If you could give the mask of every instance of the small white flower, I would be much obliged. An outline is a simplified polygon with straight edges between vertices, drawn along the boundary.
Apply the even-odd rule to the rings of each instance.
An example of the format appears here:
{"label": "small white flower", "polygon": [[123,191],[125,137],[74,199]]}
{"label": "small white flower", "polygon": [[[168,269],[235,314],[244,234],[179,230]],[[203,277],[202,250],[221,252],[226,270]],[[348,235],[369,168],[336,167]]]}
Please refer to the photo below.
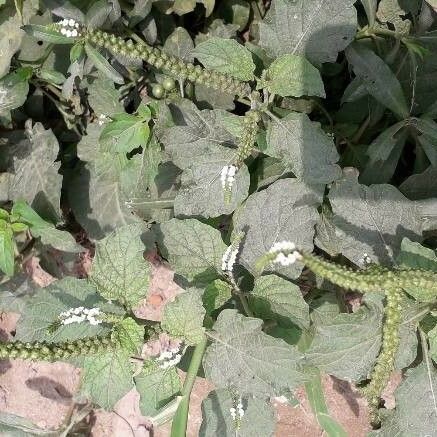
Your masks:
{"label": "small white flower", "polygon": [[78,31],[76,30],[72,30],[71,32],[71,36],[73,37],[77,37],[78,35]]}
{"label": "small white flower", "polygon": [[74,323],[81,323],[86,321],[92,325],[97,325],[103,322],[95,316],[100,316],[101,312],[99,308],[93,308],[89,309],[81,306],[80,307],[72,308],[66,311],[60,313],[58,317],[62,325],[68,325]]}
{"label": "small white flower", "polygon": [[273,264],[279,264],[283,266],[288,266],[294,264],[298,260],[302,259],[302,255],[296,250],[296,246],[294,243],[287,241],[281,241],[283,242],[278,242],[273,245],[269,251],[269,253],[273,254],[277,254],[273,260]]}
{"label": "small white flower", "polygon": [[227,190],[231,190],[233,184],[235,180],[235,176],[238,169],[235,165],[227,165],[222,168],[220,175],[221,173],[221,182],[223,189]]}
{"label": "small white flower", "polygon": [[99,125],[100,126],[104,124],[108,119],[109,121],[109,119],[106,115],[102,114],[101,113],[98,117],[98,121],[97,121]]}
{"label": "small white flower", "polygon": [[73,27],[76,23],[74,19],[70,19],[69,21],[68,19],[68,25]]}

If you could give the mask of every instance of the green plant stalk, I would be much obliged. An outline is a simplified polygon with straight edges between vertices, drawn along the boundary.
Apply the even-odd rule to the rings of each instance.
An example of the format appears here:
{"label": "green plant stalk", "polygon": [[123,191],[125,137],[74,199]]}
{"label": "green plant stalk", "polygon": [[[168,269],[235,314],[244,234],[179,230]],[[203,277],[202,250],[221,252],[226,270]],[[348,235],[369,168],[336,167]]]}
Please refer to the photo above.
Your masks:
{"label": "green plant stalk", "polygon": [[106,351],[116,346],[116,342],[111,338],[111,334],[104,336],[89,337],[81,339],[56,343],[42,342],[23,342],[19,341],[4,343],[0,343],[0,359],[5,359],[9,358],[16,359],[54,361],[78,356],[98,354]]}
{"label": "green plant stalk", "polygon": [[312,376],[311,380],[305,383],[305,389],[310,406],[320,426],[326,433],[328,437],[347,437],[346,431],[330,416],[325,399],[322,384],[320,372],[317,368],[312,368],[307,370]]}
{"label": "green plant stalk", "polygon": [[205,335],[201,342],[196,345],[186,376],[185,382],[181,392],[182,398],[173,419],[170,437],[185,437],[188,420],[189,404],[191,392],[192,391],[197,374],[201,365],[202,359],[206,349],[208,339]]}
{"label": "green plant stalk", "polygon": [[206,69],[200,65],[196,65],[164,52],[158,48],[150,46],[145,43],[134,43],[132,40],[126,41],[121,37],[116,36],[100,30],[87,30],[83,36],[84,39],[98,47],[105,48],[116,54],[144,61],[155,68],[175,77],[179,80],[186,80],[218,90],[243,97],[248,96],[251,91],[249,84],[241,81],[229,75]]}

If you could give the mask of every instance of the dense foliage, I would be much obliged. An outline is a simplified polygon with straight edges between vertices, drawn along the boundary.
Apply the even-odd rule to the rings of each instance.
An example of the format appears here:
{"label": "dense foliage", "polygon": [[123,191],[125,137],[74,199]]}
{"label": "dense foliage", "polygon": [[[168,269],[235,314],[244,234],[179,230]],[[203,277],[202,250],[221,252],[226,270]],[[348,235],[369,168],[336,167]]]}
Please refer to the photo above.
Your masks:
{"label": "dense foliage", "polygon": [[[216,387],[203,402],[201,436],[271,436],[275,429],[272,397],[284,396],[293,404],[293,391],[303,384],[318,422],[328,436],[346,436],[342,426],[331,417],[321,389],[321,373],[355,383],[367,400],[374,436],[434,435],[437,428],[437,254],[437,36],[435,0],[274,0],[270,1],[222,0],[96,0],[0,0],[0,268],[2,272],[0,310],[21,313],[14,340],[0,345],[0,357],[71,362],[82,368],[81,394],[97,406],[110,410],[134,385],[140,394],[141,412],[157,424],[173,418],[172,437],[185,436],[190,395],[196,375],[206,376]],[[165,306],[160,323],[142,319],[136,310],[147,294],[152,268],[144,253],[156,251],[169,263],[183,292]],[[58,264],[70,265],[85,244],[96,246],[91,271],[86,279],[67,276]],[[36,290],[23,271],[23,263],[35,253],[57,282]],[[44,432],[16,417],[0,414],[0,429],[14,435]],[[395,393],[396,409],[386,410],[381,395],[394,370],[402,371],[403,379]],[[155,356],[144,355],[143,344],[165,332],[174,342]],[[182,385],[177,368],[188,372]],[[350,305],[358,291],[359,305]]]}

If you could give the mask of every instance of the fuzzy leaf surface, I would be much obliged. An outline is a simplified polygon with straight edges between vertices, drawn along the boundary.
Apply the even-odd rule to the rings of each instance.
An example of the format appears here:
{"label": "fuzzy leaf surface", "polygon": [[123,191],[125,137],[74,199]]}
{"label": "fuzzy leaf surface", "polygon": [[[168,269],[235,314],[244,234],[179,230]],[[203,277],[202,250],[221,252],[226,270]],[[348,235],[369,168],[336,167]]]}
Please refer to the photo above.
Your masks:
{"label": "fuzzy leaf surface", "polygon": [[[235,407],[232,395],[228,390],[220,389],[212,391],[202,403],[202,424],[199,433],[199,437],[231,436],[235,434],[235,424],[229,412],[230,409]],[[269,437],[274,434],[275,422],[274,412],[272,406],[264,400],[259,399],[255,397],[250,397],[242,400],[244,415],[240,423],[238,434],[241,437]]]}
{"label": "fuzzy leaf surface", "polygon": [[[239,262],[251,272],[255,274],[255,265],[257,260],[267,252],[276,243],[284,240],[294,242],[297,246],[307,251],[312,251],[313,245],[314,227],[317,221],[317,207],[320,201],[320,194],[302,183],[295,179],[283,179],[275,182],[265,190],[252,194],[241,207],[237,209],[233,219],[234,228],[233,235],[243,232],[245,236],[239,256]],[[303,267],[299,262],[287,267],[276,264],[266,268],[264,272],[276,272],[291,279],[299,276]]]}
{"label": "fuzzy leaf surface", "polygon": [[307,363],[316,367],[327,373],[349,381],[359,381],[367,378],[372,368],[381,346],[381,334],[383,313],[382,294],[368,293],[365,297],[365,305],[352,314],[341,313],[331,319],[326,320],[316,326],[316,332],[312,343],[306,354]]}
{"label": "fuzzy leaf surface", "polygon": [[16,339],[27,342],[36,341],[43,341],[54,342],[63,341],[97,335],[107,332],[108,328],[101,324],[94,326],[86,323],[63,325],[51,333],[49,328],[55,320],[56,321],[61,312],[81,306],[88,308],[107,306],[106,302],[100,297],[94,285],[84,279],[79,279],[68,277],[57,281],[46,287],[39,289],[35,295],[26,301],[19,320],[17,324]]}
{"label": "fuzzy leaf surface", "polygon": [[137,304],[142,297],[147,295],[149,283],[150,267],[142,255],[145,249],[144,243],[141,240],[141,236],[144,232],[144,227],[140,224],[132,224],[120,228],[103,239],[97,242],[96,247],[96,251],[90,275],[90,279],[96,286],[100,294],[107,299],[115,299],[126,305],[131,307]]}
{"label": "fuzzy leaf surface", "polygon": [[314,96],[325,97],[325,92],[323,82],[319,71],[308,61],[302,56],[290,54],[286,54],[279,57],[271,64],[267,70],[266,82],[262,84],[271,92],[284,97],[287,96],[299,97],[304,96]]}
{"label": "fuzzy leaf surface", "polygon": [[261,331],[262,321],[258,319],[244,317],[235,310],[225,309],[220,314],[214,326],[213,342],[208,348],[204,357],[203,364],[206,376],[219,388],[234,387],[241,396],[256,394],[263,396],[270,396],[281,391],[281,388],[289,388],[297,386],[306,379],[299,367],[303,356],[293,347],[289,345],[282,340],[273,338]]}
{"label": "fuzzy leaf surface", "polygon": [[341,253],[356,264],[361,265],[363,254],[367,253],[373,261],[390,265],[399,251],[401,242],[404,237],[408,237],[413,240],[418,240],[422,232],[422,226],[418,206],[404,197],[396,188],[390,185],[373,185],[369,187],[359,184],[357,180],[358,172],[353,169],[344,169],[343,178],[334,183],[328,196],[333,212],[333,217],[324,216],[324,220],[331,226],[330,233],[318,233],[316,243],[326,248],[330,247],[329,254]]}
{"label": "fuzzy leaf surface", "polygon": [[251,54],[245,47],[234,40],[215,37],[212,37],[196,46],[192,53],[206,68],[227,74],[243,81],[249,81],[253,79],[253,73],[255,69]]}
{"label": "fuzzy leaf surface", "polygon": [[267,136],[267,148],[264,152],[269,155],[279,159],[285,164],[287,168],[295,174],[298,179],[310,184],[324,184],[329,183],[337,179],[341,176],[341,171],[337,163],[339,159],[334,143],[321,128],[319,124],[311,121],[306,114],[298,113],[291,113],[282,119],[273,120],[268,129]]}
{"label": "fuzzy leaf surface", "polygon": [[159,410],[165,406],[181,389],[181,384],[179,376],[175,367],[170,367],[166,369],[161,369],[155,362],[151,361],[146,363],[139,375],[135,377],[136,390],[140,393],[140,407],[141,413],[145,416],[153,416],[157,414]]}
{"label": "fuzzy leaf surface", "polygon": [[434,435],[437,428],[437,409],[435,401],[435,394],[437,391],[437,371],[431,364],[429,370],[424,362],[420,365],[407,371],[406,378],[397,388],[395,392],[396,408],[383,416],[381,429],[370,433],[370,437],[388,437],[397,436],[401,437],[416,436],[430,436]]}
{"label": "fuzzy leaf surface", "polygon": [[335,61],[339,52],[349,45],[355,35],[357,26],[357,13],[353,5],[355,1],[349,0],[299,0],[295,1],[283,0],[273,0],[271,7],[259,26],[259,45],[276,57],[286,53],[303,55],[315,64]]}
{"label": "fuzzy leaf surface", "polygon": [[183,339],[186,344],[190,345],[194,345],[201,341],[204,335],[203,320],[206,312],[202,304],[202,299],[200,294],[197,289],[188,289],[187,291],[176,296],[175,300],[165,305],[162,318],[161,326],[170,336]]}
{"label": "fuzzy leaf surface", "polygon": [[267,275],[256,278],[253,290],[250,295],[254,300],[253,305],[255,313],[264,319],[270,317],[284,323],[290,321],[304,329],[309,328],[310,321],[309,316],[309,309],[308,305],[303,298],[300,290],[298,286],[290,282],[275,275]]}
{"label": "fuzzy leaf surface", "polygon": [[189,281],[201,284],[209,284],[212,280],[217,279],[221,272],[221,267],[222,257],[227,247],[224,243],[218,230],[195,219],[187,219],[185,220],[173,219],[156,226],[155,231],[158,245],[164,258],[168,260],[177,273]]}

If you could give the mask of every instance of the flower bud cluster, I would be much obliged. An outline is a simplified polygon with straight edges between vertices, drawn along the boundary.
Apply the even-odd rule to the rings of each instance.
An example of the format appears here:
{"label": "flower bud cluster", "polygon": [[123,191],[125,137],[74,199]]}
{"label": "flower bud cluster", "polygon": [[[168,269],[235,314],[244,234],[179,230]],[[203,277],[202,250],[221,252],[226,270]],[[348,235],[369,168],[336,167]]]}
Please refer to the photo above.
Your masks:
{"label": "flower bud cluster", "polygon": [[234,163],[237,168],[240,168],[246,158],[251,154],[255,144],[257,136],[258,130],[258,124],[261,119],[260,111],[256,110],[250,110],[245,116],[243,122],[243,132],[238,147],[236,159]]}
{"label": "flower bud cluster", "polygon": [[59,30],[62,35],[73,38],[81,36],[82,33],[80,24],[73,19],[65,19],[55,24],[59,26],[61,26]]}
{"label": "flower bud cluster", "polygon": [[74,323],[78,323],[87,322],[92,325],[97,325],[103,322],[99,316],[103,315],[102,314],[100,308],[87,308],[80,306],[81,307],[72,308],[66,311],[60,313],[58,317],[61,324],[64,325],[68,325]]}
{"label": "flower bud cluster", "polygon": [[381,350],[371,375],[371,382],[363,389],[363,393],[367,399],[369,406],[369,412],[372,423],[379,424],[378,408],[382,392],[389,380],[394,364],[400,341],[399,334],[399,330],[401,322],[401,315],[402,307],[401,303],[402,297],[402,292],[394,288],[386,290],[387,303],[385,307],[385,318],[383,328],[383,338]]}
{"label": "flower bud cluster", "polygon": [[242,239],[244,234],[240,232],[234,239],[231,244],[226,250],[222,257],[222,270],[226,275],[234,286],[236,288],[238,288],[234,276],[234,267],[236,263],[240,249]]}
{"label": "flower bud cluster", "polygon": [[182,354],[179,347],[175,347],[161,352],[161,354],[157,357],[157,361],[159,361],[159,367],[163,369],[165,369],[176,366],[180,361],[182,357]]}
{"label": "flower bud cluster", "polygon": [[244,96],[249,95],[251,90],[249,85],[229,75],[206,69],[199,65],[195,65],[185,61],[175,56],[165,53],[158,48],[149,46],[145,43],[135,43],[131,40],[125,41],[124,39],[100,30],[88,30],[85,36],[89,42],[112,51],[113,53],[136,59],[141,59],[155,68],[179,80],[187,80],[211,88],[235,95]]}
{"label": "flower bud cluster", "polygon": [[113,348],[116,346],[110,335],[102,337],[99,336],[57,343],[39,342],[24,342],[18,341],[6,343],[0,343],[0,359],[10,358],[14,359],[18,358],[23,359],[38,360],[55,361],[78,356],[86,356],[101,353]]}

